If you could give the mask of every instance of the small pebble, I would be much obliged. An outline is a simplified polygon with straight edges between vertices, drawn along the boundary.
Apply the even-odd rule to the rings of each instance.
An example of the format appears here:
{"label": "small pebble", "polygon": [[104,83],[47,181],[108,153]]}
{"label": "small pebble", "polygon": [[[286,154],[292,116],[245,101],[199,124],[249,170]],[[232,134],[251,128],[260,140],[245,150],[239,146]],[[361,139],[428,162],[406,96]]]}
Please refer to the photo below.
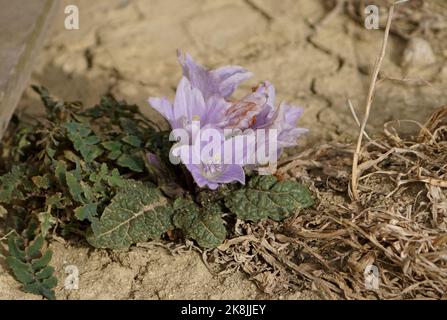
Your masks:
{"label": "small pebble", "polygon": [[434,54],[432,49],[429,43],[425,40],[421,38],[412,38],[408,43],[406,48],[403,54],[402,66],[407,68],[410,67],[422,67],[430,65],[436,62],[435,54]]}

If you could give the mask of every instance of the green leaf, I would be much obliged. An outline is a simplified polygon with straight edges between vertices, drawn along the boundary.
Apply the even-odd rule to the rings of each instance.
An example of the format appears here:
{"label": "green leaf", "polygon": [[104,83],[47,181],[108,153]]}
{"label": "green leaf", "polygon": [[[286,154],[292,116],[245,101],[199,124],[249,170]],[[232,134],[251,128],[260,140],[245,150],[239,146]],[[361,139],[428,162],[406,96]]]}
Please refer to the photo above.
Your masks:
{"label": "green leaf", "polygon": [[[53,290],[50,289],[55,286],[54,283],[54,277],[52,277],[52,282],[48,284],[54,285],[52,287],[48,287],[48,286],[43,284],[43,282],[42,283],[38,282],[29,284],[23,286],[23,290],[30,293],[43,296],[50,300],[54,300],[56,299],[55,294]],[[46,282],[48,282],[48,280],[43,280]],[[57,285],[57,281],[56,279],[56,283]]]}
{"label": "green leaf", "polygon": [[107,177],[107,181],[110,187],[119,187],[123,186],[124,181],[119,172],[116,168],[112,170],[111,174],[112,175]]}
{"label": "green leaf", "polygon": [[117,160],[122,154],[122,152],[120,151],[113,151],[109,152],[109,153],[107,157],[111,160]]}
{"label": "green leaf", "polygon": [[26,198],[22,191],[21,187],[26,179],[26,168],[24,165],[12,166],[12,168],[10,172],[0,177],[0,203],[9,203],[14,200],[22,200]]}
{"label": "green leaf", "polygon": [[56,278],[53,276],[43,280],[42,282],[43,286],[49,289],[56,287],[57,283],[57,278]]}
{"label": "green leaf", "polygon": [[31,178],[33,182],[38,188],[47,190],[50,186],[50,178],[49,174],[46,174],[42,176],[35,176]]}
{"label": "green leaf", "polygon": [[26,255],[24,251],[20,249],[16,239],[14,236],[10,236],[9,238],[8,236],[8,246],[9,254],[14,257],[20,260],[24,260]]}
{"label": "green leaf", "polygon": [[137,136],[133,135],[131,135],[124,137],[122,140],[130,145],[138,148],[141,147],[142,142],[141,141]]}
{"label": "green leaf", "polygon": [[274,220],[279,221],[284,219],[294,214],[300,209],[312,206],[314,202],[308,189],[304,186],[294,181],[289,180],[283,181],[279,181],[273,176],[256,176],[251,178],[247,186],[234,192],[225,198],[225,204],[232,213],[236,214],[239,219],[245,220],[258,221],[269,217]]}
{"label": "green leaf", "polygon": [[56,150],[52,148],[48,147],[46,151],[47,151],[47,155],[52,159],[54,159],[55,153],[56,155]]}
{"label": "green leaf", "polygon": [[26,248],[26,252],[27,256],[33,259],[34,259],[40,256],[40,252],[44,243],[44,239],[43,236],[37,236],[33,242]]}
{"label": "green leaf", "polygon": [[48,232],[51,228],[56,222],[57,220],[52,216],[51,211],[51,206],[48,206],[48,207],[47,211],[42,212],[38,213],[38,219],[40,223],[42,236],[45,237],[48,233]]}
{"label": "green leaf", "polygon": [[64,161],[60,160],[59,159],[56,163],[55,170],[55,175],[57,179],[61,185],[65,185],[66,181],[66,177],[67,165]]}
{"label": "green leaf", "polygon": [[96,184],[97,185],[93,187],[86,183],[82,181],[80,182],[81,186],[82,192],[84,196],[82,203],[90,203],[94,202],[99,195],[100,193],[104,191],[104,187],[103,186],[100,182]]}
{"label": "green leaf", "polygon": [[97,145],[100,141],[99,137],[98,137],[92,133],[92,130],[88,124],[74,121],[70,121],[65,124],[65,129],[67,130],[67,134],[68,138],[72,141],[74,149],[80,153],[86,162],[90,162],[103,153],[103,149]]}
{"label": "green leaf", "polygon": [[36,271],[40,270],[44,268],[48,265],[52,258],[52,254],[53,254],[51,250],[47,250],[40,258],[36,259],[32,262],[32,269]]}
{"label": "green leaf", "polygon": [[122,153],[121,149],[123,144],[121,142],[117,141],[105,141],[107,142],[103,142],[102,145],[105,149],[109,151],[108,155],[107,156],[109,159],[114,160],[118,159],[119,157]]}
{"label": "green leaf", "polygon": [[211,205],[205,209],[200,207],[192,201],[180,198],[175,201],[174,205],[175,215],[173,219],[175,226],[183,231],[185,237],[194,239],[201,247],[208,248],[214,248],[220,245],[226,238],[226,230],[220,209],[217,205]]}
{"label": "green leaf", "polygon": [[52,266],[47,266],[37,273],[36,274],[36,279],[41,280],[49,278],[52,276],[55,270],[54,269]]}
{"label": "green leaf", "polygon": [[101,144],[106,150],[111,151],[121,151],[122,143],[118,141],[113,141],[113,140],[111,141],[106,141]]}
{"label": "green leaf", "polygon": [[82,221],[85,220],[93,221],[95,216],[97,215],[97,204],[95,203],[92,203],[79,207],[74,210],[75,215],[78,219]]}
{"label": "green leaf", "polygon": [[131,170],[137,172],[143,172],[144,168],[144,161],[139,157],[126,154],[122,154],[117,160],[117,164],[123,167],[129,168]]}
{"label": "green leaf", "polygon": [[69,171],[67,171],[65,175],[66,175],[66,180],[69,191],[75,201],[82,202],[82,188],[80,183],[73,173]]}
{"label": "green leaf", "polygon": [[51,206],[60,209],[64,208],[64,206],[63,202],[65,199],[60,192],[47,197],[45,201],[45,205],[48,207]]}
{"label": "green leaf", "polygon": [[170,228],[171,210],[167,199],[162,196],[161,192],[157,189],[149,187],[141,182],[132,180],[126,180],[124,186],[120,189],[111,202],[104,210],[100,220],[92,223],[92,231],[87,237],[88,242],[96,247],[101,248],[122,249],[127,248],[132,244],[158,238]]}
{"label": "green leaf", "polygon": [[[44,238],[40,235],[35,238],[35,239],[23,252],[19,248],[19,242],[23,243],[23,238],[14,238],[12,237],[8,239],[9,249],[9,256],[6,257],[6,261],[13,273],[15,277],[23,286],[22,290],[35,294],[42,295],[49,299],[55,299],[54,291],[52,289],[57,283],[57,279],[53,276],[55,269],[48,265],[52,257],[52,251],[47,249],[43,255],[41,251],[43,246]],[[20,254],[16,253],[20,250]]]}
{"label": "green leaf", "polygon": [[8,256],[7,258],[6,256],[6,262],[13,272],[13,273],[17,280],[23,284],[28,284],[33,282],[34,278],[30,266],[20,261],[16,258],[12,256]]}

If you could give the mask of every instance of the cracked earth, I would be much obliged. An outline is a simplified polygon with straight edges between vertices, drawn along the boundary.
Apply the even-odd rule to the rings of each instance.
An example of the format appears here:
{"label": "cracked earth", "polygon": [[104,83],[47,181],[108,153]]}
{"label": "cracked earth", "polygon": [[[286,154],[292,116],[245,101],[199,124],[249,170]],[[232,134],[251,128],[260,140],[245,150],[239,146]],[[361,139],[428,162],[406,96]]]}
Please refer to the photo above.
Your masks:
{"label": "cracked earth", "polygon": [[[176,59],[176,48],[189,53],[199,62],[210,67],[232,64],[242,65],[256,74],[235,93],[239,96],[261,81],[268,80],[275,85],[279,99],[305,107],[305,112],[299,125],[311,130],[298,149],[329,141],[350,142],[356,137],[358,129],[347,103],[349,98],[360,118],[369,84],[369,75],[379,51],[383,34],[381,30],[368,30],[339,11],[330,13],[321,1],[306,0],[102,0],[93,2],[85,0],[63,0],[60,11],[33,73],[31,83],[45,85],[53,95],[65,100],[80,100],[86,105],[94,105],[103,93],[110,92],[117,97],[139,105],[144,113],[161,122],[161,117],[149,108],[146,101],[148,96],[164,96],[173,97],[181,72]],[[56,293],[59,299],[250,299],[258,298],[301,299],[319,298],[316,293],[309,291],[289,293],[279,297],[266,296],[241,272],[217,276],[210,273],[198,253],[192,251],[181,255],[172,255],[162,247],[143,248],[136,247],[127,252],[115,252],[91,249],[84,244],[75,245],[54,241],[51,245],[55,253],[53,263],[60,281]],[[434,59],[429,65],[416,59],[405,68],[401,67],[403,58],[409,47],[406,40],[392,34],[381,76],[390,80],[382,81],[376,92],[376,97],[367,131],[372,133],[381,131],[385,122],[395,119],[408,119],[422,121],[437,108],[447,103],[447,97],[441,90],[447,82],[447,46],[434,46]],[[19,285],[0,263],[0,298],[40,298],[20,291]],[[80,30],[65,31],[63,6],[70,4],[78,5],[80,12]],[[38,116],[43,112],[37,96],[27,89],[20,103],[20,112]],[[64,290],[65,265],[75,265],[80,270],[79,290]]]}

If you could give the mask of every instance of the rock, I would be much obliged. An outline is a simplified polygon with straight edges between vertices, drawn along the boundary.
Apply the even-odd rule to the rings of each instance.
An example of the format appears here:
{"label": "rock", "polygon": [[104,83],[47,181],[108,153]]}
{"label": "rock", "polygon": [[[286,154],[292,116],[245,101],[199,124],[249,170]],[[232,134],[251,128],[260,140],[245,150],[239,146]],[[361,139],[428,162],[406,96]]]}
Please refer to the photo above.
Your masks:
{"label": "rock", "polygon": [[405,68],[414,68],[412,67],[418,68],[427,66],[432,64],[436,62],[436,58],[434,53],[429,43],[425,40],[421,38],[412,38],[408,43],[403,54],[401,65]]}
{"label": "rock", "polygon": [[7,0],[0,0],[0,31],[0,43],[1,47],[0,58],[0,139],[7,126],[21,95],[27,84],[38,52],[41,48],[50,21],[56,9],[57,1],[51,0],[39,0],[23,2],[11,2]]}

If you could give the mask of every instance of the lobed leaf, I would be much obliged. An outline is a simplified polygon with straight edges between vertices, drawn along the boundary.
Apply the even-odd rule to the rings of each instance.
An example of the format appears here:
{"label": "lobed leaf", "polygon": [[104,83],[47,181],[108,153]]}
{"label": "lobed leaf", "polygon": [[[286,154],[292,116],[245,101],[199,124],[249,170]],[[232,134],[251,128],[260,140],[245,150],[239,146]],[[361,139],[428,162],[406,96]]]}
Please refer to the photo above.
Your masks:
{"label": "lobed leaf", "polygon": [[79,207],[74,210],[75,216],[81,221],[86,220],[90,221],[94,221],[94,220],[97,215],[97,204],[95,203],[90,203],[83,206]]}
{"label": "lobed leaf", "polygon": [[70,121],[65,124],[65,129],[67,130],[67,134],[68,138],[72,141],[74,149],[80,153],[86,162],[91,162],[103,153],[103,149],[97,145],[100,141],[99,137],[92,133],[92,130],[88,124],[74,121]]}
{"label": "lobed leaf", "polygon": [[171,227],[171,209],[167,199],[161,193],[158,189],[149,187],[141,182],[133,180],[126,180],[123,186],[114,197],[111,202],[104,210],[100,219],[92,223],[92,231],[87,237],[88,242],[92,245],[99,248],[124,249],[129,247],[132,244],[158,238]]}
{"label": "lobed leaf", "polygon": [[26,167],[23,165],[16,165],[12,167],[10,172],[0,177],[0,203],[9,203],[15,200],[24,200],[26,197],[23,191],[23,187],[27,187],[29,186],[24,186],[26,174]]}
{"label": "lobed leaf", "polygon": [[197,204],[190,200],[180,198],[175,201],[174,206],[175,214],[173,218],[174,225],[182,230],[186,238],[190,238],[196,240],[201,247],[208,248],[214,248],[220,245],[226,238],[226,230],[223,219],[221,217],[222,213],[217,205],[211,205],[205,208],[199,207]]}
{"label": "lobed leaf", "polygon": [[144,168],[144,162],[140,157],[136,155],[122,154],[117,160],[117,164],[121,166],[129,169],[135,172],[143,172]]}
{"label": "lobed leaf", "polygon": [[30,244],[30,245],[23,250],[19,248],[23,242],[21,238],[10,237],[8,240],[9,252],[9,256],[6,257],[6,262],[11,269],[16,279],[23,285],[22,289],[27,292],[44,296],[49,299],[55,299],[55,295],[53,289],[57,284],[57,279],[53,276],[55,269],[48,265],[52,257],[52,251],[48,250],[42,254],[42,248],[44,241],[43,236],[39,235]]}
{"label": "lobed leaf", "polygon": [[244,220],[258,221],[262,219],[270,218],[277,221],[280,221],[294,214],[300,209],[312,206],[314,202],[308,189],[295,181],[288,180],[284,181],[279,181],[273,176],[256,176],[251,178],[247,186],[234,192],[225,198],[225,204],[232,213],[236,214],[239,219]]}

